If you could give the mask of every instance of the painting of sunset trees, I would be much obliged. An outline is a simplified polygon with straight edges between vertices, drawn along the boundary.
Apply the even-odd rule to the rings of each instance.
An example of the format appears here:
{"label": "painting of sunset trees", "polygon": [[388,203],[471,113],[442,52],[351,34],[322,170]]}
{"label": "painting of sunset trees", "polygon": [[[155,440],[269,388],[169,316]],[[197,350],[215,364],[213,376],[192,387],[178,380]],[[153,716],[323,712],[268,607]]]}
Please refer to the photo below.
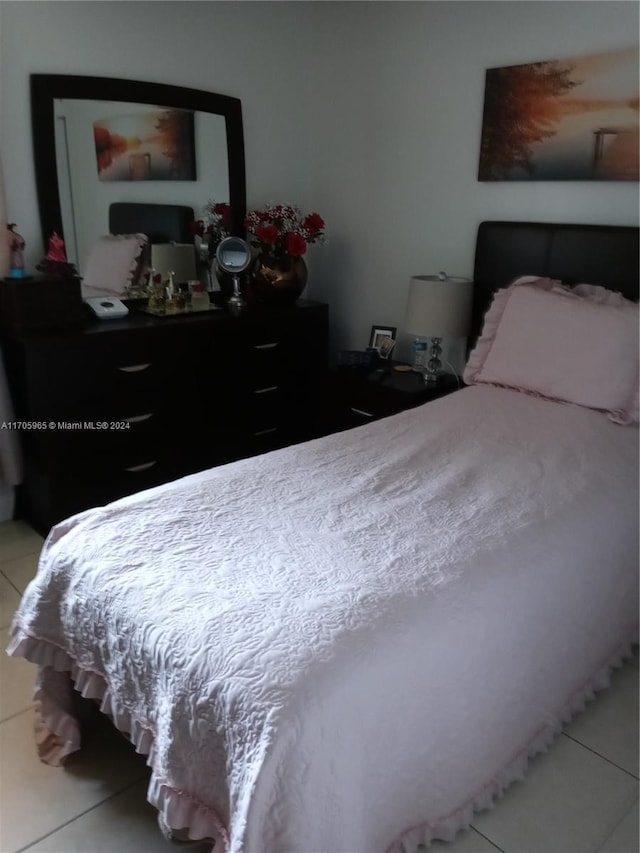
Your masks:
{"label": "painting of sunset trees", "polygon": [[484,106],[478,180],[483,181],[544,181],[563,180],[639,181],[639,54],[637,46],[629,49],[574,58],[488,69],[486,73]]}
{"label": "painting of sunset trees", "polygon": [[195,180],[194,116],[192,111],[151,108],[145,109],[143,105],[135,105],[135,112],[93,122],[93,131],[99,180],[104,181],[182,180]]}

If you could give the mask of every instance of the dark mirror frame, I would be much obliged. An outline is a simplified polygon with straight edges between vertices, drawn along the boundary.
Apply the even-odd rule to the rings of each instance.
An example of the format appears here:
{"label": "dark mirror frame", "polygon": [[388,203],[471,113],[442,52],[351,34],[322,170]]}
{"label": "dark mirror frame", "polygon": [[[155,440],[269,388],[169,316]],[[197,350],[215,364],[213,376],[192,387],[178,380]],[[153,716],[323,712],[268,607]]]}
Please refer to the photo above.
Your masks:
{"label": "dark mirror frame", "polygon": [[76,99],[117,101],[146,104],[211,113],[224,117],[226,128],[230,204],[232,216],[232,234],[244,237],[244,220],[246,212],[246,186],[243,123],[240,100],[233,97],[177,86],[113,78],[67,75],[33,74],[30,79],[32,134],[37,196],[44,247],[54,231],[64,237],[62,222],[55,144],[54,103],[56,99]]}

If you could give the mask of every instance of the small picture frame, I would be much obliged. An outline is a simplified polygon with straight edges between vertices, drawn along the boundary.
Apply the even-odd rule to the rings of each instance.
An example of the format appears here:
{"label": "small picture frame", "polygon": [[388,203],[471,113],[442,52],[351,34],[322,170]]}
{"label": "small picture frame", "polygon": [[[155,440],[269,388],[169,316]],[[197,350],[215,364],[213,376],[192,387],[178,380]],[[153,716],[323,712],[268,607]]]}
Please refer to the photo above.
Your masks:
{"label": "small picture frame", "polygon": [[396,327],[380,325],[373,325],[371,330],[369,346],[375,349],[381,359],[389,359],[392,351],[395,345],[397,331]]}

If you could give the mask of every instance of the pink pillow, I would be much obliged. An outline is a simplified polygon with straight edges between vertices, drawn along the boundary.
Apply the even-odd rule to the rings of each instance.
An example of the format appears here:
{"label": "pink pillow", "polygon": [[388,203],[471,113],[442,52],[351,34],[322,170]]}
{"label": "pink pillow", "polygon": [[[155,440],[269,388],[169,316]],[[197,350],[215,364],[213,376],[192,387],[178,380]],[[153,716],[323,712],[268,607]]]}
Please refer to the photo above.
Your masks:
{"label": "pink pillow", "polygon": [[488,384],[512,388],[549,399],[571,403],[606,412],[616,423],[627,424],[638,420],[638,305],[598,286],[586,285],[570,290],[554,280],[525,277],[517,280],[507,288],[497,292],[486,316],[482,334],[470,357],[463,376],[467,384]]}
{"label": "pink pillow", "polygon": [[144,249],[147,243],[147,236],[143,234],[130,234],[128,235],[108,235],[100,237],[90,252],[81,286],[82,296],[113,295],[125,295],[127,288],[135,284],[142,260]]}

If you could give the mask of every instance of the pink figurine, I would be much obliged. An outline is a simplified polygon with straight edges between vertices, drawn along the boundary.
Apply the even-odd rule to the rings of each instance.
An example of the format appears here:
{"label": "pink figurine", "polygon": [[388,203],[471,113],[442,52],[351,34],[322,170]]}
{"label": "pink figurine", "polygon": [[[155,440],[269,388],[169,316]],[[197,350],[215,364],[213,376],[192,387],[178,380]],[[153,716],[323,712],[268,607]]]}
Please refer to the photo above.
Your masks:
{"label": "pink figurine", "polygon": [[46,256],[46,260],[66,263],[67,259],[64,242],[55,231],[53,233],[49,240],[48,250]]}
{"label": "pink figurine", "polygon": [[67,257],[63,239],[54,231],[48,241],[48,250],[46,256],[36,267],[38,271],[48,276],[62,277],[67,278],[71,277],[74,278],[78,277],[75,266],[67,261]]}

